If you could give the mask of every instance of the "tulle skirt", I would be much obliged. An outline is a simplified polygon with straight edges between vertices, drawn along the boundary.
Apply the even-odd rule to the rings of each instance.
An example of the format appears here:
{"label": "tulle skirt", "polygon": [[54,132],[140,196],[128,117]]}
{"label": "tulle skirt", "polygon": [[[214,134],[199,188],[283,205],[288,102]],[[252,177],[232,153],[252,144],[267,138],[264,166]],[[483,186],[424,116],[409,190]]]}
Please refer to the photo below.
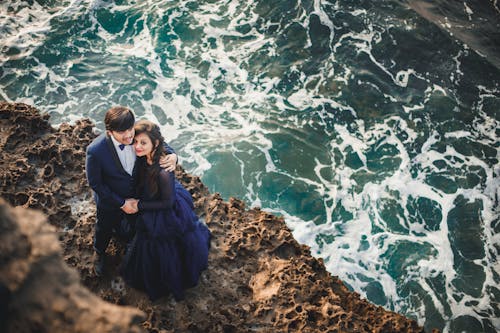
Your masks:
{"label": "tulle skirt", "polygon": [[208,265],[208,256],[211,235],[206,225],[200,222],[194,211],[191,195],[176,181],[176,198],[174,208],[170,210],[153,210],[140,213],[136,225],[136,234],[129,245],[121,267],[121,272],[125,281],[133,287],[145,291],[153,301],[172,292],[176,300],[184,299],[184,290],[197,285],[200,274]]}

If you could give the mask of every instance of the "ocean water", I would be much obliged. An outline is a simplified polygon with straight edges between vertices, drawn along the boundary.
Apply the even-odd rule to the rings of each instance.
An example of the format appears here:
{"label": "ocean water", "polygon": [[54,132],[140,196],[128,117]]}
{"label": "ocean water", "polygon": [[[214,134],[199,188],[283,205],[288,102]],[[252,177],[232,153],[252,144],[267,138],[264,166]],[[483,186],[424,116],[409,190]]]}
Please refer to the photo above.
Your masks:
{"label": "ocean water", "polygon": [[500,225],[499,221],[500,155],[500,13],[498,1],[431,1],[213,0],[175,1],[34,0],[0,2],[0,100],[29,103],[50,114],[54,125],[88,116],[102,129],[105,110],[116,104],[129,106],[138,115],[160,123],[165,138],[178,152],[182,165],[190,172],[199,175],[211,191],[244,199],[250,205],[284,216],[298,241],[311,247],[313,255],[324,258],[327,269],[368,300],[413,318],[428,329],[438,328],[446,332],[495,332],[500,330]]}

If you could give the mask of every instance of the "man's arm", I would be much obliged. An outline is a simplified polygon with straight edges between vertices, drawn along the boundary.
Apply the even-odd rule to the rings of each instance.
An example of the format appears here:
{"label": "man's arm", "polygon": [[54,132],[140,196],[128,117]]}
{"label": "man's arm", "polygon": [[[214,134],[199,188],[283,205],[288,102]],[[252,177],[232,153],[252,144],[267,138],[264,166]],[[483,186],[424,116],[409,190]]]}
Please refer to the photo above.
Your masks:
{"label": "man's arm", "polygon": [[167,155],[168,154],[176,154],[174,149],[169,146],[165,141],[164,143],[164,147]]}
{"label": "man's arm", "polygon": [[167,155],[161,158],[160,159],[159,163],[161,168],[165,169],[167,172],[171,172],[175,171],[176,166],[178,159],[174,149],[170,147],[167,143],[164,143],[165,150],[167,154]]}
{"label": "man's arm", "polygon": [[111,191],[107,185],[103,183],[101,166],[99,162],[95,156],[91,152],[87,151],[86,162],[86,172],[87,180],[91,188],[98,194],[99,198],[114,203],[116,206],[116,208],[121,208],[125,204],[125,200],[121,197],[115,193]]}

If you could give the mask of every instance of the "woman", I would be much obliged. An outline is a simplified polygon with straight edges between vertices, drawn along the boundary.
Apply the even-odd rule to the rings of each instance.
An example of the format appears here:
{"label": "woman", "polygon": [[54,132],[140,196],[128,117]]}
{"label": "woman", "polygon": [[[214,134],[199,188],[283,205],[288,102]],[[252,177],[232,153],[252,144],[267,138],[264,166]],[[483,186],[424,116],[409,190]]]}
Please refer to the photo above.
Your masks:
{"label": "woman", "polygon": [[136,228],[136,234],[126,254],[122,267],[122,274],[125,280],[133,287],[146,291],[151,300],[155,300],[171,292],[177,301],[184,298],[184,289],[197,285],[199,277],[201,271],[207,268],[208,262],[208,252],[210,245],[210,233],[207,227],[199,221],[195,213],[190,193],[175,180],[174,173],[166,171],[159,166],[159,159],[165,154],[164,141],[158,125],[146,120],[140,120],[135,125],[134,147],[137,157],[135,169],[137,199],[136,203],[139,213]]}

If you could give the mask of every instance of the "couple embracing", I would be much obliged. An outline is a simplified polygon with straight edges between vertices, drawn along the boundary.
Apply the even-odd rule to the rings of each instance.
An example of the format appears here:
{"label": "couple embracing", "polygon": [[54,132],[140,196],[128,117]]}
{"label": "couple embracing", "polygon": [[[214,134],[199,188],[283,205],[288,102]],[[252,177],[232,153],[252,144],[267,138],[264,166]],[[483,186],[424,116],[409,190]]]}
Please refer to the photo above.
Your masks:
{"label": "couple embracing", "polygon": [[120,272],[126,282],[133,287],[145,291],[152,301],[171,293],[177,301],[183,299],[185,289],[197,285],[201,271],[207,268],[210,243],[210,233],[207,227],[200,221],[195,213],[191,195],[175,178],[174,172],[177,161],[177,156],[172,148],[164,142],[159,126],[147,120],[136,121],[133,112],[125,107],[117,106],[108,110],[105,116],[105,132],[98,137],[87,147],[86,166],[87,180],[94,193],[97,211],[94,240],[94,249],[96,253],[95,269],[96,275],[101,276],[106,268],[106,250],[113,234],[119,234],[127,240],[127,250],[120,266]]}

